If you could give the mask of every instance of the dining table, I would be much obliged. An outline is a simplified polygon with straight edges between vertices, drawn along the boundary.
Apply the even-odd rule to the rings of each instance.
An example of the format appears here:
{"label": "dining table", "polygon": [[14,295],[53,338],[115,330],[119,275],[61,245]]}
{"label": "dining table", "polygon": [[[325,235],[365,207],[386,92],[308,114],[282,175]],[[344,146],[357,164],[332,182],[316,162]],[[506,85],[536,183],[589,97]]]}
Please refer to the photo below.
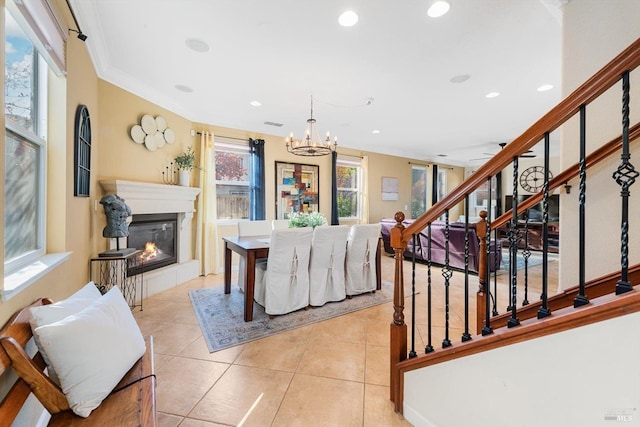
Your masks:
{"label": "dining table", "polygon": [[[253,320],[253,310],[255,283],[255,270],[256,260],[268,257],[269,249],[270,235],[262,236],[235,236],[223,237],[225,258],[224,265],[224,293],[229,294],[231,290],[232,252],[236,252],[240,256],[245,258],[245,266],[246,270],[245,275],[244,300],[244,321],[249,322]],[[381,260],[380,239],[376,253],[376,289],[380,290],[382,285],[381,274]]]}

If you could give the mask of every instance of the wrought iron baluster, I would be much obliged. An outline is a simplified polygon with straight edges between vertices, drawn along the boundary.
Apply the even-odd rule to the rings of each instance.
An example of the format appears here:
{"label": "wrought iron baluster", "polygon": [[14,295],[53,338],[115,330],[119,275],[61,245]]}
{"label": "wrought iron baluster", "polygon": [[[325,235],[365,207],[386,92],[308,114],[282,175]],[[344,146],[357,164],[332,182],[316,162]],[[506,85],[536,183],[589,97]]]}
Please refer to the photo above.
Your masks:
{"label": "wrought iron baluster", "polygon": [[471,335],[469,331],[469,196],[466,194],[465,199],[465,260],[464,297],[464,302],[465,306],[464,311],[464,316],[465,328],[461,338],[462,342],[465,342],[471,340]]}
{"label": "wrought iron baluster", "polygon": [[492,294],[490,290],[490,270],[489,266],[491,253],[491,225],[492,215],[491,217],[492,207],[491,203],[492,197],[492,177],[487,178],[487,219],[486,217],[487,227],[485,239],[486,241],[486,251],[487,269],[485,273],[485,278],[487,285],[487,295],[492,301],[493,309],[492,313],[495,317],[498,314],[497,309],[497,284],[494,283],[494,293]]}
{"label": "wrought iron baluster", "polygon": [[628,212],[629,208],[630,186],[634,184],[635,180],[640,174],[633,166],[630,161],[629,142],[629,91],[630,87],[629,80],[629,73],[628,71],[623,74],[622,82],[623,88],[622,123],[623,127],[622,137],[622,146],[621,163],[612,176],[621,188],[622,209],[621,216],[621,277],[616,286],[616,294],[621,294],[632,290],[633,286],[628,279],[629,223]]}
{"label": "wrought iron baluster", "polygon": [[[480,280],[480,289],[485,295],[485,321],[481,333],[484,336],[494,333],[490,325],[490,300],[491,296],[490,287],[490,283],[488,282],[489,276],[488,268],[487,268],[484,275],[484,285],[482,280]],[[484,222],[484,227],[486,227],[484,236],[486,245],[487,235],[490,235],[490,219],[486,211],[480,211],[480,216],[484,221],[479,223],[480,226]],[[495,300],[494,302],[494,308],[495,306]]]}
{"label": "wrought iron baluster", "polygon": [[411,321],[411,349],[409,353],[409,358],[417,357],[417,354],[415,350],[415,331],[416,323],[415,290],[416,261],[415,255],[416,251],[416,234],[412,234],[412,243],[413,247],[412,254],[412,284],[411,307],[412,318]]}
{"label": "wrought iron baluster", "polygon": [[579,293],[574,300],[574,307],[579,307],[589,303],[589,300],[585,292],[585,268],[586,264],[585,260],[586,252],[585,236],[586,224],[585,201],[586,201],[586,107],[583,103],[580,107],[580,151],[579,174],[580,179],[579,196]]}
{"label": "wrought iron baluster", "polygon": [[431,258],[431,222],[427,226],[427,234],[428,238],[427,247],[427,327],[428,331],[427,332],[428,338],[427,343],[425,347],[425,353],[429,353],[434,351],[434,348],[432,344],[432,298],[431,300],[432,292],[432,278],[431,269],[432,265]]}
{"label": "wrought iron baluster", "polygon": [[511,283],[510,292],[511,301],[510,299],[511,317],[508,319],[507,326],[511,327],[519,325],[520,323],[517,317],[517,248],[519,240],[517,226],[517,219],[518,211],[517,207],[518,193],[518,157],[516,156],[513,160],[513,202],[512,215],[513,213],[511,228],[509,236],[510,246]]}
{"label": "wrought iron baluster", "polygon": [[445,348],[450,347],[452,344],[449,338],[449,328],[450,314],[449,293],[450,279],[452,276],[452,271],[449,264],[449,210],[447,209],[445,213],[445,264],[442,269],[442,275],[445,280],[444,287],[445,285],[445,336],[442,342],[442,347]]}
{"label": "wrought iron baluster", "polygon": [[538,310],[537,317],[539,319],[549,316],[551,312],[548,306],[548,210],[549,206],[548,202],[549,196],[549,162],[550,148],[549,150],[550,135],[547,131],[544,136],[544,171],[545,175],[543,187],[543,254],[542,277],[542,283],[541,306]]}
{"label": "wrought iron baluster", "polygon": [[[494,232],[494,239],[495,243],[494,252],[494,260],[493,264],[494,268],[493,272],[494,296],[493,300],[492,315],[496,317],[499,313],[497,309],[498,288],[497,285],[497,273],[500,266],[498,255],[497,250],[498,252],[498,231],[497,228]],[[500,249],[501,251],[501,244]]]}
{"label": "wrought iron baluster", "polygon": [[524,263],[524,298],[521,306],[525,306],[529,304],[528,297],[528,266],[529,258],[531,255],[531,251],[529,245],[529,209],[527,209],[525,213],[525,219],[524,236],[525,242],[524,247],[522,252]]}

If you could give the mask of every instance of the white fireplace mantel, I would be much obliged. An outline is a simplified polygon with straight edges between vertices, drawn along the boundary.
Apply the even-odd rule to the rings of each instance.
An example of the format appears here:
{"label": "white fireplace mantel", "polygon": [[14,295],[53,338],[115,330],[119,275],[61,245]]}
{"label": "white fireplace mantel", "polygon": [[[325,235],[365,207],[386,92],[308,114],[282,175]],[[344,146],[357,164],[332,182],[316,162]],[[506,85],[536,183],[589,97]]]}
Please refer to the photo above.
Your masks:
{"label": "white fireplace mantel", "polygon": [[174,213],[178,214],[177,247],[177,263],[159,269],[144,273],[144,293],[147,297],[199,276],[199,262],[193,258],[192,249],[192,222],[195,211],[195,200],[200,192],[200,188],[121,180],[101,180],[99,182],[105,194],[112,193],[122,198],[130,209],[133,215],[145,214]]}
{"label": "white fireplace mantel", "polygon": [[121,180],[103,180],[100,184],[105,193],[111,193],[116,194],[124,200],[134,214],[171,213],[192,213],[195,211],[194,206],[195,199],[200,192],[199,188],[191,187]]}

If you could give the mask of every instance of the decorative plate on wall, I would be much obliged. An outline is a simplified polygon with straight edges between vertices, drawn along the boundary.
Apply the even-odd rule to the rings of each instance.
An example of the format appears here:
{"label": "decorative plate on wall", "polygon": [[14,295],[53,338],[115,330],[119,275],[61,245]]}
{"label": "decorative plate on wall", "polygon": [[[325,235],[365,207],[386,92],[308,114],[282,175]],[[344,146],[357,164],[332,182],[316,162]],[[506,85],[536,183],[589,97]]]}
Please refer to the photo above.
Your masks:
{"label": "decorative plate on wall", "polygon": [[148,114],[144,114],[140,120],[140,124],[133,125],[130,130],[130,135],[133,141],[138,144],[143,144],[150,151],[155,151],[160,148],[163,148],[167,143],[172,144],[175,142],[176,136],[174,131],[168,127],[166,119],[161,116],[154,117]]}
{"label": "decorative plate on wall", "polygon": [[146,134],[140,125],[133,125],[130,132],[132,138],[134,142],[140,144],[144,143],[145,138]]}

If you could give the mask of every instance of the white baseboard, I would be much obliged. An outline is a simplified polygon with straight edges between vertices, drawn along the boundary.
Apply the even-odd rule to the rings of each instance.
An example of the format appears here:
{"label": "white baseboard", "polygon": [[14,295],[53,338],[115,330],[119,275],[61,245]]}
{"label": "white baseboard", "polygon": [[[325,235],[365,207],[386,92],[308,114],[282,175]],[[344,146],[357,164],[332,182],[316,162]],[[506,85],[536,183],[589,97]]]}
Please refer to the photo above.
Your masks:
{"label": "white baseboard", "polygon": [[439,427],[433,423],[428,420],[421,414],[409,405],[405,403],[403,405],[403,415],[405,419],[409,422],[415,427]]}

